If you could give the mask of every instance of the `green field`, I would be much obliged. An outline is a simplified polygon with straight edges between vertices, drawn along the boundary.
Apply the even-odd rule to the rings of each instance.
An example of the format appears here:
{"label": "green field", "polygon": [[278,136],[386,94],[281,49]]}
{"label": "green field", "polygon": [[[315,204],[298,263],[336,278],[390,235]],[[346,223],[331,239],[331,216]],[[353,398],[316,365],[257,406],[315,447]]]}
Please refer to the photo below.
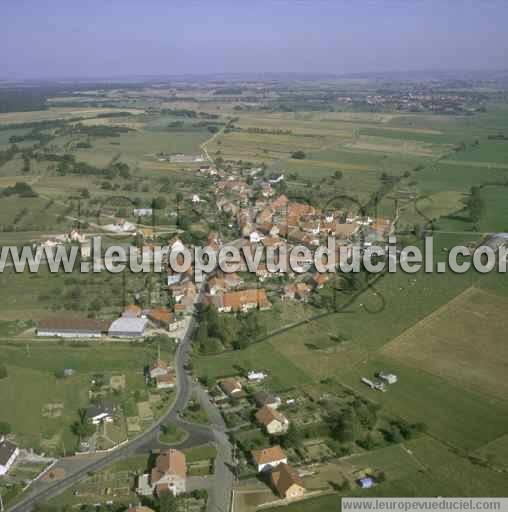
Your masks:
{"label": "green field", "polygon": [[[70,429],[71,424],[77,419],[79,408],[86,407],[90,401],[88,391],[94,374],[126,375],[126,386],[125,399],[137,390],[144,393],[145,387],[143,374],[144,366],[151,364],[156,356],[155,347],[122,343],[81,343],[77,344],[43,340],[25,342],[2,342],[0,360],[7,368],[9,376],[1,381],[2,391],[0,395],[0,421],[5,421],[10,424],[20,445],[52,453],[60,453],[64,450],[73,451],[77,441]],[[66,368],[75,369],[75,375],[65,378],[56,378],[55,373]],[[56,406],[56,412],[52,415],[51,408]],[[123,399],[124,394],[120,394],[118,398]]]}

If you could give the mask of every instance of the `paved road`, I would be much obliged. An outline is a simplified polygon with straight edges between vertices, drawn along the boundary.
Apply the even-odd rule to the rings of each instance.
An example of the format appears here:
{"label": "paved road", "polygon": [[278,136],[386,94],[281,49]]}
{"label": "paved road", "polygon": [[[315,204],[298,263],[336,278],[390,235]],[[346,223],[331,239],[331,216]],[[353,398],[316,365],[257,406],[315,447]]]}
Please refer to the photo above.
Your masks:
{"label": "paved road", "polygon": [[[210,490],[208,510],[228,512],[232,481],[228,478],[231,448],[221,426],[214,423],[211,427],[189,423],[179,418],[179,412],[185,408],[189,400],[193,385],[198,390],[202,389],[192,382],[185,369],[189,356],[192,334],[195,328],[196,321],[193,317],[190,321],[186,332],[178,346],[175,363],[178,385],[177,396],[169,410],[146,431],[128,443],[105,455],[78,456],[61,459],[56,466],[65,469],[66,476],[62,480],[50,483],[39,481],[33,484],[24,499],[12,506],[8,511],[17,512],[30,512],[37,503],[42,503],[59,494],[86,477],[88,473],[100,471],[120,459],[137,454],[149,452],[153,448],[168,447],[158,442],[161,426],[174,423],[188,432],[189,436],[181,447],[195,446],[214,441],[218,448],[216,467],[217,474],[207,486]],[[204,284],[195,302],[203,301]],[[213,411],[214,405],[208,402],[206,411]],[[214,410],[212,422],[217,420],[218,411]],[[200,397],[205,391],[199,391]]]}

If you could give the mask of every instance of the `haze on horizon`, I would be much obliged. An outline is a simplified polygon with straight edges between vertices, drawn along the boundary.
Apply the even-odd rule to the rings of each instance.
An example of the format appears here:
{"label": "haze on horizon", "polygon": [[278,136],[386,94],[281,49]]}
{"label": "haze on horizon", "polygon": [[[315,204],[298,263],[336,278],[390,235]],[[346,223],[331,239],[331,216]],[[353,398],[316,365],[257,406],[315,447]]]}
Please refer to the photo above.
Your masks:
{"label": "haze on horizon", "polygon": [[120,0],[76,2],[65,0],[3,0],[0,29],[0,80],[114,77],[154,75],[286,72],[339,74],[401,70],[483,70],[506,69],[508,50],[508,2],[503,0],[457,1],[420,0],[413,2],[390,0],[367,1],[329,0],[218,0],[214,2],[202,0]]}

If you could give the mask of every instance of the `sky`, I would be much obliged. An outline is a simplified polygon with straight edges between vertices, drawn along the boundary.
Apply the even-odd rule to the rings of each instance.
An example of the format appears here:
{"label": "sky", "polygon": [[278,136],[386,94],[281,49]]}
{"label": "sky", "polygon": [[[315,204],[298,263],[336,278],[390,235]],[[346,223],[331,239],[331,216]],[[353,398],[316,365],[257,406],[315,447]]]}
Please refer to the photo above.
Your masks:
{"label": "sky", "polygon": [[502,0],[140,0],[0,0],[0,79],[112,78],[116,77],[193,74],[283,72],[348,74],[352,73],[417,70],[496,70],[508,68],[508,1]]}

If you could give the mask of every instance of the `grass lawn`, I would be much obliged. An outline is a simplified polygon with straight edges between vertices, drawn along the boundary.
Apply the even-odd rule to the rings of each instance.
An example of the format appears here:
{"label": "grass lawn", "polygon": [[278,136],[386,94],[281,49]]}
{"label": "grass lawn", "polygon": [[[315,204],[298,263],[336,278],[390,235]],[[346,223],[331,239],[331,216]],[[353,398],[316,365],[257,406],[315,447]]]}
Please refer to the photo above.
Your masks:
{"label": "grass lawn", "polygon": [[281,391],[311,382],[305,371],[301,370],[288,359],[274,349],[269,342],[261,342],[241,351],[231,351],[219,355],[206,357],[198,357],[194,359],[196,371],[199,376],[209,376],[216,379],[228,376],[238,375],[242,367],[248,370],[266,371],[270,375],[266,385],[275,391]]}
{"label": "grass lawn", "polygon": [[162,431],[159,437],[160,442],[170,445],[174,445],[180,443],[185,440],[188,435],[186,432],[179,428],[174,425],[163,426]]}
{"label": "grass lawn", "polygon": [[[151,346],[123,343],[80,343],[77,347],[71,343],[44,340],[26,343],[2,343],[0,361],[8,367],[8,377],[1,382],[2,390],[0,397],[0,421],[5,421],[10,424],[19,444],[24,447],[29,447],[49,453],[59,453],[65,448],[69,452],[75,448],[76,440],[69,427],[77,418],[79,408],[86,407],[89,403],[88,391],[93,374],[99,373],[128,374],[126,396],[138,390],[144,390],[143,371],[144,366],[150,364],[156,356],[156,348]],[[63,379],[55,378],[55,372],[70,367],[76,371],[74,376]],[[110,435],[115,442],[125,437],[125,432],[112,429]],[[169,354],[163,354],[167,359]]]}
{"label": "grass lawn", "polygon": [[206,444],[206,445],[189,448],[183,450],[186,456],[187,463],[199,462],[214,459],[217,454],[217,450],[215,446],[211,444]]}

